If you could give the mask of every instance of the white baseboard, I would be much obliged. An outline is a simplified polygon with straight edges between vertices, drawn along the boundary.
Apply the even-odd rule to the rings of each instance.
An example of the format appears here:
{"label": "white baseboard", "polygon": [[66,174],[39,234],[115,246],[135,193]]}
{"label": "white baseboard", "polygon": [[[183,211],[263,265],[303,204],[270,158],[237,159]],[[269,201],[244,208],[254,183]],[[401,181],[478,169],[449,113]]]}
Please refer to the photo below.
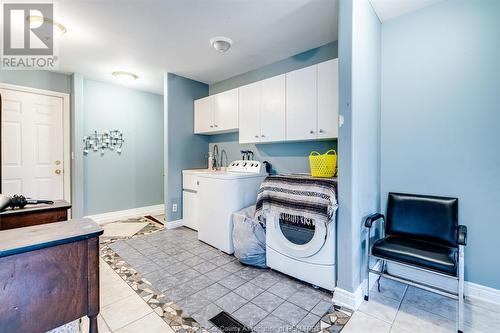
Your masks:
{"label": "white baseboard", "polygon": [[[337,287],[334,291],[333,300],[336,305],[340,305],[352,310],[357,310],[360,305],[364,299],[364,290],[363,288],[367,282],[365,278],[362,284],[360,284],[354,293],[345,290]],[[375,285],[378,275],[370,273],[370,289]],[[371,269],[380,270],[381,268],[381,262],[377,262],[375,266]]]}
{"label": "white baseboard", "polygon": [[[387,264],[388,272],[395,275],[411,279],[412,280],[442,288],[452,292],[456,292],[456,280],[429,273],[395,264]],[[464,282],[464,291],[465,297],[471,300],[471,302],[478,301],[497,304],[500,305],[500,290],[481,285],[467,281]]]}
{"label": "white baseboard", "polygon": [[167,228],[168,229],[172,229],[180,227],[184,225],[182,219],[178,219],[180,220],[170,221],[165,221],[165,225]]}
{"label": "white baseboard", "polygon": [[333,301],[335,305],[339,305],[347,308],[353,310],[357,310],[362,302],[363,300],[363,288],[361,283],[358,287],[354,293],[345,290],[338,287],[335,288],[333,295]]}
{"label": "white baseboard", "polygon": [[464,292],[466,297],[470,299],[473,304],[477,300],[483,302],[493,303],[500,306],[500,290],[481,285],[474,283],[465,281]]}
{"label": "white baseboard", "polygon": [[163,209],[165,208],[163,204],[158,205],[149,206],[119,211],[105,213],[87,216],[84,218],[89,218],[101,225],[121,220],[130,218],[134,218],[149,215],[159,215],[164,214],[165,210]]}

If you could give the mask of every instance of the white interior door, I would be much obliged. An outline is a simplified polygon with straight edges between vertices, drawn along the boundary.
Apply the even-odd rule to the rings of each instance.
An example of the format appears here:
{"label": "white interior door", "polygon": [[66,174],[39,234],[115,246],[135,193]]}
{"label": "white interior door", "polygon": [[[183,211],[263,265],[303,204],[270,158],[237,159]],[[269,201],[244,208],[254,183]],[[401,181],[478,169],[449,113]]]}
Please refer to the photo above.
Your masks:
{"label": "white interior door", "polygon": [[287,140],[308,140],[317,138],[317,66],[311,66],[294,71],[286,74],[286,122]]}
{"label": "white interior door", "polygon": [[285,127],[286,123],[286,103],[285,99],[286,93],[285,74],[277,76],[262,81],[262,96],[261,119],[261,142],[265,142],[284,141],[286,133]]}
{"label": "white interior door", "polygon": [[2,100],[2,193],[7,195],[20,194],[37,199],[64,200],[64,169],[63,98],[8,89],[0,89]]}
{"label": "white interior door", "polygon": [[339,95],[338,64],[338,59],[335,59],[318,64],[318,138],[338,138]]}
{"label": "white interior door", "polygon": [[260,110],[261,98],[261,82],[257,82],[239,88],[239,143],[258,143],[260,140],[261,130],[260,126],[261,120],[260,121],[261,114]]}

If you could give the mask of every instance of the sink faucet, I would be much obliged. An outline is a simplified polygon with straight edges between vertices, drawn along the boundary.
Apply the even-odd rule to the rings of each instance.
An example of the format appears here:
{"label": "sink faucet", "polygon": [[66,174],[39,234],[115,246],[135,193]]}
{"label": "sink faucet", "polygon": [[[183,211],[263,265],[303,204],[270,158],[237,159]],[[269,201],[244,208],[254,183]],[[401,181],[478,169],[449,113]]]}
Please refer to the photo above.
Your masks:
{"label": "sink faucet", "polygon": [[216,143],[213,147],[213,163],[212,168],[216,170],[218,170],[218,165],[217,161],[219,153],[218,145]]}
{"label": "sink faucet", "polygon": [[[228,165],[228,159],[226,151],[223,149],[222,148],[220,159],[220,167],[225,167],[223,166],[227,167]],[[226,162],[224,166],[223,162],[223,159],[224,155]]]}

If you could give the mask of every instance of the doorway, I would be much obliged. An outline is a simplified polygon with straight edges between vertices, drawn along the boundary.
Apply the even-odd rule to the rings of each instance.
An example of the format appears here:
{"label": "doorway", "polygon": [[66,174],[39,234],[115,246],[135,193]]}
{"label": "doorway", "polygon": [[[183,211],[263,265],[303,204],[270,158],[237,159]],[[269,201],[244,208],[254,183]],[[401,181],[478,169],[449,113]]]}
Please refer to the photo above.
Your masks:
{"label": "doorway", "polygon": [[17,194],[36,199],[57,200],[65,200],[69,202],[71,197],[70,188],[70,143],[69,98],[68,94],[16,86],[0,84],[1,108],[1,193],[10,196]]}

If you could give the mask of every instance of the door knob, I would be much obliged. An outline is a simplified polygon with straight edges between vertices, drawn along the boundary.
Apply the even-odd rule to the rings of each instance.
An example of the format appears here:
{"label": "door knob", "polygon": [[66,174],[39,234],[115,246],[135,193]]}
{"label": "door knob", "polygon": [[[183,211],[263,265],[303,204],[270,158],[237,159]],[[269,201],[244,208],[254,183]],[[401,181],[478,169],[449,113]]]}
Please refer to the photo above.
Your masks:
{"label": "door knob", "polygon": [[60,169],[56,169],[55,172],[56,175],[60,175],[62,172],[62,170]]}

